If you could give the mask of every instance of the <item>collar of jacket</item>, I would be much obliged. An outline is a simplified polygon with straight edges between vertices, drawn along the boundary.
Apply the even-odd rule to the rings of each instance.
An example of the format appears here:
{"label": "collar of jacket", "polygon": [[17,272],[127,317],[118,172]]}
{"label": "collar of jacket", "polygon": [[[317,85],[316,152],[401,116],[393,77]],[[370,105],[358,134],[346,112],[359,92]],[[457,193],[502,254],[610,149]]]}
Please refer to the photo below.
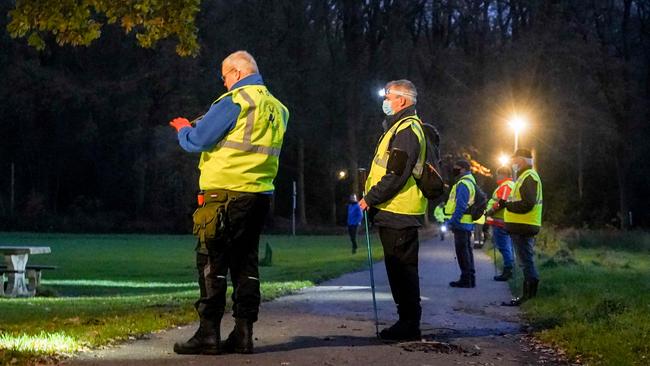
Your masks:
{"label": "collar of jacket", "polygon": [[467,176],[470,176],[471,174],[471,172],[467,172],[467,173],[460,176],[459,175],[458,179],[455,181],[458,182],[462,179]]}
{"label": "collar of jacket", "polygon": [[410,105],[412,106],[407,107],[404,109],[393,115],[387,116],[386,119],[387,125],[387,129],[389,129],[398,121],[404,118],[409,116],[413,116],[417,114],[416,112],[415,105]]}
{"label": "collar of jacket", "polygon": [[499,186],[505,182],[508,181],[512,181],[512,178],[504,178],[504,179],[497,181],[497,185],[499,185]]}
{"label": "collar of jacket", "polygon": [[527,167],[520,169],[522,170],[517,171],[517,176],[519,177],[525,172],[528,170],[532,169],[533,168],[529,166],[525,166]]}
{"label": "collar of jacket", "polygon": [[249,75],[235,83],[232,87],[231,90],[241,87],[249,85],[264,85],[264,83],[261,74],[257,73],[256,73]]}

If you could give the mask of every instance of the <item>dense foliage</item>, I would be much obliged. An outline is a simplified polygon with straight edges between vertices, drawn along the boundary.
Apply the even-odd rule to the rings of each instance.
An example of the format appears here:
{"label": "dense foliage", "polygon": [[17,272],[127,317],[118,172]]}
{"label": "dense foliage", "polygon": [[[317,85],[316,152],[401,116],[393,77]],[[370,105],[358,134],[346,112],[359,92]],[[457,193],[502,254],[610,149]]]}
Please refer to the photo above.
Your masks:
{"label": "dense foliage", "polygon": [[[392,0],[300,0],[202,1],[199,13],[184,12],[182,28],[175,14],[157,8],[140,18],[129,17],[131,11],[101,8],[101,4],[128,4],[132,2],[70,1],[64,4],[87,6],[85,14],[102,33],[88,35],[88,47],[72,46],[53,25],[24,28],[9,25],[18,15],[10,12],[23,2],[0,0],[0,55],[0,114],[4,125],[0,140],[0,225],[7,229],[110,231],[186,231],[197,183],[196,156],[180,150],[166,121],[179,115],[190,118],[201,114],[224,89],[219,79],[221,59],[234,50],[246,49],[255,56],[270,90],[291,109],[291,118],[281,160],[274,205],[275,224],[280,226],[291,213],[292,180],[298,181],[298,219],[304,224],[331,224],[342,219],[346,194],[353,190],[355,173],[340,181],[336,172],[367,167],[381,129],[382,113],[376,91],[389,79],[410,78],[419,89],[418,114],[441,130],[444,152],[451,159],[465,153],[493,170],[497,153],[512,151],[513,135],[506,122],[514,112],[527,115],[531,125],[520,135],[520,146],[533,147],[544,183],[546,219],[565,226],[630,225],[628,211],[633,213],[633,226],[649,226],[649,164],[644,158],[648,153],[650,90],[650,4],[640,0],[602,0],[589,2],[518,0]],[[190,33],[198,28],[198,56],[182,58],[175,52],[183,40],[174,35],[181,28]],[[143,43],[147,21],[157,18],[156,10],[170,17],[157,35]],[[79,20],[52,6],[52,21],[79,27]],[[10,34],[29,37],[31,28],[43,43],[40,51]],[[137,20],[125,28],[124,17]],[[173,2],[145,1],[149,4],[168,4]]]}

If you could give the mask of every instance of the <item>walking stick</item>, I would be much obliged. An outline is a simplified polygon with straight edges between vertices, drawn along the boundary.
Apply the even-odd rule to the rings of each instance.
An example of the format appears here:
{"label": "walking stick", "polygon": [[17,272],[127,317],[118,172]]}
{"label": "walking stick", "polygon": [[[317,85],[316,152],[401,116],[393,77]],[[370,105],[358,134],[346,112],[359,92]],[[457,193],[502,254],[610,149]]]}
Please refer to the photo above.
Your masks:
{"label": "walking stick", "polygon": [[495,275],[499,274],[498,273],[497,265],[496,260],[496,246],[494,238],[493,240],[493,257],[494,267]]}
{"label": "walking stick", "polygon": [[[367,245],[368,259],[370,276],[370,280],[372,296],[374,315],[375,324],[376,332],[376,336],[379,337],[378,322],[378,314],[375,289],[374,272],[373,260],[372,255],[372,249],[370,241],[369,229],[368,220],[368,215],[366,210],[364,210],[363,213],[365,225],[365,233]],[[360,167],[358,173],[360,184],[365,181],[366,170]],[[365,189],[362,188],[363,196],[365,196]]]}

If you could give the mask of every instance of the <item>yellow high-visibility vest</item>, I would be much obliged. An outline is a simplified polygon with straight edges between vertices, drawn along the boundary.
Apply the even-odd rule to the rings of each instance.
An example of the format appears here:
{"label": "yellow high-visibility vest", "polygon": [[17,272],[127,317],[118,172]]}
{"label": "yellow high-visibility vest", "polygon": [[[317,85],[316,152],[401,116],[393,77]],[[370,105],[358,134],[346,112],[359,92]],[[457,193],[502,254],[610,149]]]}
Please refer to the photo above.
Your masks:
{"label": "yellow high-visibility vest", "polygon": [[410,215],[420,215],[425,213],[428,201],[417,186],[414,175],[422,174],[422,170],[425,158],[426,148],[426,142],[420,119],[416,116],[408,116],[398,121],[381,136],[375,154],[365,185],[366,193],[379,182],[386,173],[387,164],[390,154],[390,143],[394,135],[407,128],[411,128],[417,137],[420,147],[420,153],[416,164],[412,173],[403,187],[397,194],[388,200],[376,206],[376,208],[394,213]]}
{"label": "yellow high-visibility vest", "polygon": [[[446,217],[451,218],[456,209],[456,200],[457,188],[460,183],[466,186],[469,192],[468,208],[474,203],[476,190],[475,191],[475,186],[476,182],[474,176],[470,174],[464,176],[458,180],[451,189],[450,194],[445,206],[444,210]],[[473,224],[474,221],[469,213],[464,213],[459,223],[466,224]]]}
{"label": "yellow high-visibility vest", "polygon": [[264,85],[247,85],[232,90],[219,97],[215,103],[230,95],[234,104],[240,105],[241,111],[234,126],[227,134],[211,151],[202,153],[199,163],[200,174],[199,185],[202,190],[226,189],[234,191],[255,193],[273,191],[274,187],[273,180],[277,174],[279,163],[279,157],[288,120],[289,113],[287,108],[269,92]]}
{"label": "yellow high-visibility vest", "polygon": [[512,192],[508,199],[508,202],[517,202],[522,200],[520,191],[524,180],[529,176],[537,182],[537,193],[536,202],[533,208],[529,212],[522,214],[515,213],[510,211],[506,208],[504,215],[504,221],[507,223],[513,223],[530,225],[535,226],[541,226],[542,220],[543,199],[542,188],[542,182],[537,172],[531,168],[518,177]]}

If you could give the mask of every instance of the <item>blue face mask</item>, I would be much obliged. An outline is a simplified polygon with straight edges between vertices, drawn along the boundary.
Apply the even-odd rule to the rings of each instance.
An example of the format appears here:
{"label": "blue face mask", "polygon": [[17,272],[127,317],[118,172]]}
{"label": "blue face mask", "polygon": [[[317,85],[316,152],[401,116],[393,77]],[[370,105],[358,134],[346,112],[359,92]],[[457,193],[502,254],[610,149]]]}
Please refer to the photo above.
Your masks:
{"label": "blue face mask", "polygon": [[383,101],[382,108],[383,112],[387,115],[389,116],[394,114],[394,112],[390,104],[390,101],[386,99]]}

